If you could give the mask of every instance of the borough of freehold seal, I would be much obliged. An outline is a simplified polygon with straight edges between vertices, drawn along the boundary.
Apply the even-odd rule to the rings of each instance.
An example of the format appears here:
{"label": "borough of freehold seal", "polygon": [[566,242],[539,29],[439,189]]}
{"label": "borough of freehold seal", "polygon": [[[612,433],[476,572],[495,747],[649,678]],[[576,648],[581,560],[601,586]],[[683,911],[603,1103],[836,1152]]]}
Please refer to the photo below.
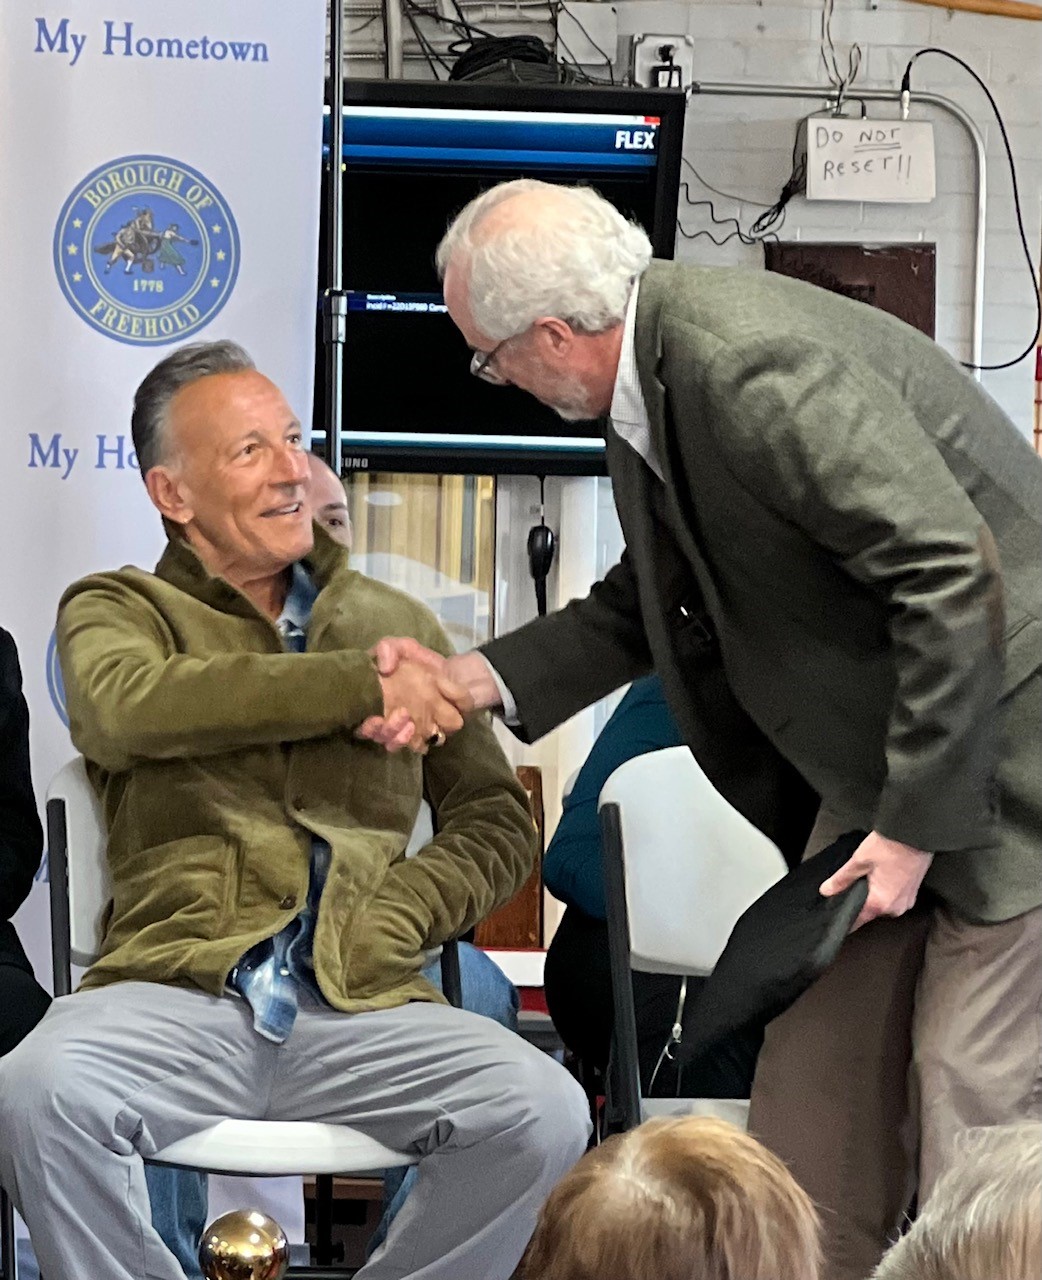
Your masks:
{"label": "borough of freehold seal", "polygon": [[211,181],[194,167],[168,157],[146,155],[122,157],[100,166],[82,180],[66,201],[56,225],[53,252],[56,275],[67,301],[86,323],[110,338],[136,345],[160,345],[185,339],[211,321],[223,307],[235,286],[240,256],[238,230],[226,201]]}

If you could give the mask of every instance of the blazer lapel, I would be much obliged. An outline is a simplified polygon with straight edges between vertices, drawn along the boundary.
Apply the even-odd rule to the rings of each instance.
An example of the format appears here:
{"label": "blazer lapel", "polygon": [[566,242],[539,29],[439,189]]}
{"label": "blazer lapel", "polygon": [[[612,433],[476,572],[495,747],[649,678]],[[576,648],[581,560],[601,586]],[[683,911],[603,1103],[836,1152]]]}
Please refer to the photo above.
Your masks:
{"label": "blazer lapel", "polygon": [[[641,280],[636,319],[635,346],[641,387],[649,417],[652,441],[656,450],[663,478],[664,514],[697,579],[709,612],[718,618],[720,606],[719,597],[707,562],[696,537],[697,522],[693,519],[692,498],[678,447],[676,424],[672,417],[667,390],[659,376],[662,359],[661,311],[669,286],[675,287],[671,263],[652,263]],[[695,432],[697,424],[687,423],[684,430]]]}

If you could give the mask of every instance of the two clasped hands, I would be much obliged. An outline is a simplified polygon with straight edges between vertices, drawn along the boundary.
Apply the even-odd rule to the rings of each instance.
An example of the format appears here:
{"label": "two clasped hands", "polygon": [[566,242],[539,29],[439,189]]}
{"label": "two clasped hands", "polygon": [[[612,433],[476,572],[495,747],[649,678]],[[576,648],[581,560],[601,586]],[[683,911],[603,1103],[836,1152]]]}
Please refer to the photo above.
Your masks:
{"label": "two clasped hands", "polygon": [[421,754],[442,744],[463,726],[464,716],[473,711],[497,706],[501,702],[498,688],[487,664],[479,654],[471,652],[446,658],[408,637],[389,637],[380,641],[372,651],[383,694],[384,715],[368,717],[357,729],[356,736],[380,744],[392,753],[407,748]]}

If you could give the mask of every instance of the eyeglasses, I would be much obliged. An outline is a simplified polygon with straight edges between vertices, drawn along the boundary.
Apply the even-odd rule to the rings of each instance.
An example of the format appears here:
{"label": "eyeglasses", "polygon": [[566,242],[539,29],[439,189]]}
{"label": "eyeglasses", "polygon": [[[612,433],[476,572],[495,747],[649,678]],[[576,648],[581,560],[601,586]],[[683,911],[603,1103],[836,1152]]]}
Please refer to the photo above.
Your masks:
{"label": "eyeglasses", "polygon": [[488,353],[473,349],[470,364],[470,373],[475,377],[494,385],[505,385],[507,380],[494,368],[492,363],[496,355],[510,338],[508,337],[495,345]]}

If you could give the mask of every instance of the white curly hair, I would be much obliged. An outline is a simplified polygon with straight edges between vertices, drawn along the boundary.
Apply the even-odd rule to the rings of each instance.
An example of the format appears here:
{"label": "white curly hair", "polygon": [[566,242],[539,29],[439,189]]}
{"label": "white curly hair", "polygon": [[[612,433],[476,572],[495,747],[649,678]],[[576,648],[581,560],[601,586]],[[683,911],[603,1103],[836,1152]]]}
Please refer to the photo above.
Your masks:
{"label": "white curly hair", "polygon": [[[589,187],[556,185],[532,179],[519,179],[497,185],[472,200],[454,219],[437,249],[436,264],[442,279],[451,261],[468,269],[470,314],[481,332],[498,341],[523,332],[539,317],[554,316],[584,333],[597,334],[623,321],[630,289],[652,258],[652,247],[644,229],[629,221],[601,195]],[[491,230],[481,230],[491,211],[518,197],[541,197],[538,215],[500,222]]]}

